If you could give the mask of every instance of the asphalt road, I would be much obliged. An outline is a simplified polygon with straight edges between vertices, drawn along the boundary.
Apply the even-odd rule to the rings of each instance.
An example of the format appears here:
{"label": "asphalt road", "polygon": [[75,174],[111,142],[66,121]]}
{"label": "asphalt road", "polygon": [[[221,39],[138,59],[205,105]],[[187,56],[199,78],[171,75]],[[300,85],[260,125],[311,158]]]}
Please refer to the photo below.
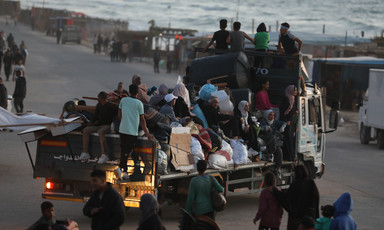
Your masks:
{"label": "asphalt road", "polygon": [[[132,75],[139,74],[143,77],[143,81],[149,86],[165,83],[172,87],[176,82],[177,74],[165,74],[163,69],[162,74],[155,75],[150,65],[136,61],[132,63],[111,63],[106,56],[93,54],[91,49],[76,44],[56,45],[55,39],[33,31],[21,25],[16,28],[12,26],[6,27],[0,17],[0,29],[13,33],[18,44],[22,40],[26,41],[30,55],[27,60],[26,68],[28,93],[25,103],[26,109],[35,112],[57,117],[60,113],[62,105],[68,100],[85,96],[96,96],[100,90],[110,91],[114,89],[119,81],[123,81],[128,87]],[[348,122],[337,131],[327,136],[326,167],[326,172],[323,178],[316,180],[321,196],[321,205],[331,204],[344,192],[351,192],[354,202],[354,209],[351,215],[355,218],[359,229],[380,229],[383,223],[384,191],[383,176],[384,151],[378,150],[374,144],[366,146],[360,145],[355,123]],[[40,217],[39,205],[42,201],[41,194],[43,190],[43,179],[33,179],[31,166],[24,145],[19,139],[15,132],[0,132],[0,179],[1,183],[0,192],[0,229],[24,229]],[[228,208],[223,212],[218,214],[217,221],[222,229],[255,229],[252,220],[257,210],[258,194],[228,198]],[[80,229],[90,229],[90,220],[82,215],[83,203],[76,203],[60,201],[54,201],[56,208],[56,215],[58,219],[70,218],[76,220],[80,225]],[[177,229],[177,223],[179,216],[178,206],[166,204],[163,208],[163,221],[166,229]],[[127,212],[127,219],[122,229],[136,229],[140,216],[139,210],[130,208]],[[9,91],[13,92],[14,82],[6,82]],[[286,226],[287,213],[284,213],[282,229]]]}

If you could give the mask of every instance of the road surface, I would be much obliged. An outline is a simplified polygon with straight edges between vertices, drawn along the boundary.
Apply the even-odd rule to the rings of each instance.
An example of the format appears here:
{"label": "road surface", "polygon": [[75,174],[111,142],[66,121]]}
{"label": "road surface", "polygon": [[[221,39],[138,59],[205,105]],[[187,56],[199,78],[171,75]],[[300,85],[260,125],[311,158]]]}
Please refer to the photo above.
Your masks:
{"label": "road surface", "polygon": [[[20,25],[16,28],[12,26],[6,27],[0,18],[0,28],[13,33],[18,44],[22,39],[26,42],[30,55],[27,60],[26,68],[28,93],[25,103],[26,110],[58,117],[62,106],[66,101],[76,97],[87,96],[96,96],[100,90],[104,90],[108,92],[114,89],[119,81],[123,81],[127,87],[133,74],[140,74],[149,87],[163,83],[173,87],[177,78],[176,74],[165,74],[163,69],[161,74],[155,75],[150,65],[136,61],[132,63],[111,63],[106,56],[93,54],[91,49],[75,44],[57,45],[54,38],[45,36],[38,32],[33,32],[27,27]],[[321,205],[331,204],[344,192],[351,192],[354,202],[354,208],[352,215],[356,220],[359,229],[379,229],[382,224],[384,201],[384,186],[382,182],[384,177],[384,151],[379,151],[374,144],[366,146],[360,145],[355,123],[347,121],[338,131],[327,136],[326,172],[323,178],[316,180],[321,196]],[[41,194],[43,190],[44,179],[33,179],[31,166],[24,146],[15,133],[5,132],[0,132],[0,179],[1,183],[0,196],[0,229],[25,229],[40,217]],[[217,221],[222,229],[256,229],[252,222],[257,209],[258,194],[228,198],[228,206],[225,211],[217,215]],[[82,215],[83,203],[76,203],[60,201],[53,201],[58,219],[70,218],[76,220],[80,225],[80,229],[85,230],[90,229],[90,220]],[[166,229],[177,229],[179,214],[178,206],[173,205],[163,205],[163,221]],[[139,209],[130,209],[127,213],[127,217],[124,225],[121,229],[136,229],[140,216]],[[9,92],[13,92],[14,82],[6,82]],[[281,230],[286,226],[287,215],[285,212]]]}

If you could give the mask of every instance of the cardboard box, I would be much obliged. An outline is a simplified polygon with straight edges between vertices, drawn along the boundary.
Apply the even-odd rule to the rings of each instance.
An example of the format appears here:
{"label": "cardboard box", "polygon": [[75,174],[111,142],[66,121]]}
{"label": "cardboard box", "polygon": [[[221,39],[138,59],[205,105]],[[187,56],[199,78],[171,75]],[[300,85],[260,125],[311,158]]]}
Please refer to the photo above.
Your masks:
{"label": "cardboard box", "polygon": [[187,172],[194,168],[194,164],[195,164],[193,156],[190,152],[191,139],[190,128],[188,127],[181,127],[179,128],[172,128],[172,131],[170,139],[170,144],[172,155],[172,160],[171,162],[177,170],[183,171]]}

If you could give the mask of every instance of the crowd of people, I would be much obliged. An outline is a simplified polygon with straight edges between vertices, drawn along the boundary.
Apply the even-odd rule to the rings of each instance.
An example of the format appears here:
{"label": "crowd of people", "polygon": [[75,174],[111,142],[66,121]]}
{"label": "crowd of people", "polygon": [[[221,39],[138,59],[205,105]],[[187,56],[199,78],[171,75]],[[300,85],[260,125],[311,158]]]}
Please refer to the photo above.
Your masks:
{"label": "crowd of people", "polygon": [[10,79],[15,82],[15,86],[13,95],[14,103],[14,107],[17,113],[24,113],[24,104],[23,102],[26,96],[26,76],[25,65],[28,54],[27,48],[23,40],[20,44],[21,45],[17,46],[14,36],[10,32],[8,37],[4,31],[0,31],[0,74],[1,76],[2,68],[6,79],[0,78],[0,106],[4,108],[4,109],[8,109],[8,92],[6,87],[3,81],[10,81]]}

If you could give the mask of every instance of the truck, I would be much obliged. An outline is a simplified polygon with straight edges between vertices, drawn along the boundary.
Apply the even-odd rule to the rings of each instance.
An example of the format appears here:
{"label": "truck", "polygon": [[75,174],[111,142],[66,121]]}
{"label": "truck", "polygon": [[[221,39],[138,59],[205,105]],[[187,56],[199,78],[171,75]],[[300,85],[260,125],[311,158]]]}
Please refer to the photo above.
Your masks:
{"label": "truck", "polygon": [[359,110],[359,118],[358,127],[360,136],[360,140],[361,144],[367,145],[371,141],[377,141],[377,147],[380,149],[384,149],[384,104],[383,100],[384,96],[384,70],[380,69],[370,69],[369,74],[369,86],[367,91],[363,99],[363,102]]}
{"label": "truck", "polygon": [[[196,171],[182,170],[170,171],[164,175],[159,172],[158,161],[159,144],[140,136],[133,151],[141,156],[140,168],[143,178],[125,181],[118,179],[114,172],[118,165],[116,161],[99,164],[95,162],[81,162],[76,159],[82,148],[82,133],[76,130],[80,126],[79,122],[49,128],[41,127],[19,133],[21,139],[25,144],[33,170],[33,178],[45,178],[42,198],[82,202],[87,201],[91,195],[90,184],[90,174],[92,170],[97,169],[105,170],[107,174],[107,179],[122,196],[126,207],[139,207],[140,198],[143,193],[153,193],[160,203],[167,201],[181,205],[185,204],[191,178],[197,175]],[[230,88],[235,102],[242,100],[247,100],[253,103],[254,86],[262,75],[267,76],[271,83],[270,96],[272,103],[278,104],[287,85],[299,86],[300,62],[297,57],[258,53],[253,51],[226,53],[195,58],[190,65],[190,81],[198,87],[208,82]],[[277,185],[282,189],[287,189],[294,179],[294,166],[299,163],[307,166],[311,178],[319,178],[324,174],[325,166],[324,160],[325,152],[326,133],[336,130],[337,126],[338,106],[331,108],[329,128],[326,124],[325,111],[322,95],[315,85],[308,83],[306,95],[296,97],[296,101],[299,112],[297,116],[295,148],[296,162],[284,161],[281,169],[281,176],[277,181]],[[225,196],[230,196],[253,193],[260,191],[263,185],[263,173],[275,167],[273,162],[260,161],[242,165],[230,165],[226,168],[220,169],[208,169],[207,173],[218,179],[225,189]],[[120,156],[120,139],[118,134],[112,133],[106,136],[107,153],[113,158],[118,160]],[[101,153],[97,133],[91,135],[89,152],[94,154]],[[265,59],[265,67],[261,69],[254,68],[250,63],[252,58],[260,57]],[[35,159],[34,161],[30,149],[30,142],[37,142]],[[271,62],[275,61],[290,63],[290,68],[284,68],[280,65],[276,67]],[[132,173],[134,169],[134,164],[131,158],[128,162],[128,172]],[[213,50],[208,51],[216,54],[221,51]]]}
{"label": "truck", "polygon": [[81,28],[75,25],[65,25],[64,27],[63,25],[62,39],[62,44],[66,44],[68,42],[74,42],[78,44],[81,44]]}

